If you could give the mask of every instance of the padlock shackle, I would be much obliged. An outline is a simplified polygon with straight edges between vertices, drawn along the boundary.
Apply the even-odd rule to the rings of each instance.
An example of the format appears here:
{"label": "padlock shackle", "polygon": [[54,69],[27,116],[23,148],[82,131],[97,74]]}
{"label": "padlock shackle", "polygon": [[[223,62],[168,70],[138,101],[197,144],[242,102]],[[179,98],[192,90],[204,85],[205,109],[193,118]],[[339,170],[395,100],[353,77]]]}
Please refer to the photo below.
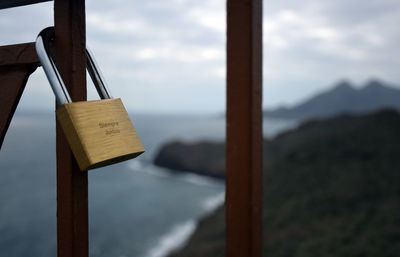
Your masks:
{"label": "padlock shackle", "polygon": [[102,75],[101,71],[100,71],[92,53],[89,49],[90,48],[86,47],[86,52],[87,64],[86,64],[88,72],[92,79],[93,83],[94,84],[99,95],[102,99],[109,99],[113,98]]}
{"label": "padlock shackle", "polygon": [[42,30],[37,37],[35,45],[37,54],[41,64],[47,77],[49,81],[56,98],[58,104],[62,105],[66,103],[72,102],[72,101],[63,81],[53,60],[48,53],[48,41],[53,40],[54,38],[54,31],[53,27],[49,27]]}
{"label": "padlock shackle", "polygon": [[[42,30],[37,37],[35,45],[37,54],[55,95],[57,102],[61,105],[72,102],[71,98],[59,72],[52,58],[49,54],[49,42],[54,40],[54,27],[49,27]],[[90,75],[98,93],[101,99],[111,99],[112,96],[99,69],[93,56],[90,51],[86,48],[85,54],[86,54],[87,69]]]}

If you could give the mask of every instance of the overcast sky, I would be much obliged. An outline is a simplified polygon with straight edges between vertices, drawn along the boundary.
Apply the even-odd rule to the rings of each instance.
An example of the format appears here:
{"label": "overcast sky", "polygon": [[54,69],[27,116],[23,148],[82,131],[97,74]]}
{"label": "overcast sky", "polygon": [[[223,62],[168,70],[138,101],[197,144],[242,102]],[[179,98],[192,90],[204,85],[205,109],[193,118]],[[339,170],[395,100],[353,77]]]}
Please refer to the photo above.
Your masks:
{"label": "overcast sky", "polygon": [[[216,113],[225,110],[225,1],[217,0],[135,0],[87,0],[87,42],[95,56],[114,96],[121,97],[129,110],[140,112]],[[337,81],[345,78],[360,86],[371,78],[379,78],[395,85],[400,85],[400,52],[399,48],[400,36],[400,2],[396,0],[333,0],[329,1],[313,0],[270,0],[264,2],[264,29],[263,106],[269,107],[281,104],[293,104],[314,93],[332,86]],[[0,10],[0,45],[34,41],[41,28],[53,25],[53,3],[49,2],[30,6]],[[20,108],[54,109],[54,96],[41,68],[31,76],[24,94]]]}

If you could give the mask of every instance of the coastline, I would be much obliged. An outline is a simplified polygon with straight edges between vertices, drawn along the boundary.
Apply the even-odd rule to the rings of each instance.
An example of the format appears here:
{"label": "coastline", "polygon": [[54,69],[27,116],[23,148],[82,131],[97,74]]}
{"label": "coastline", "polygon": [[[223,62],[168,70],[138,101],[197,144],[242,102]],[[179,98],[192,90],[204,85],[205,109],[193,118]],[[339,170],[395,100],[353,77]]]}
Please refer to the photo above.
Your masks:
{"label": "coastline", "polygon": [[[167,257],[183,248],[191,237],[198,227],[199,222],[207,217],[224,204],[225,200],[225,190],[209,197],[204,198],[199,204],[202,210],[202,214],[198,217],[195,217],[191,219],[184,220],[178,223],[172,224],[167,232],[159,236],[155,245],[148,249],[148,251],[141,257]],[[164,178],[173,178],[192,184],[200,186],[209,186],[220,185],[224,183],[223,179],[194,172],[182,171],[178,171],[167,168],[157,166],[145,161],[133,162],[129,165],[130,169],[139,172],[144,172],[152,175],[153,176]]]}
{"label": "coastline", "polygon": [[221,193],[223,194],[218,194],[213,197],[206,198],[203,202],[203,205],[205,209],[205,213],[198,218],[193,219],[184,221],[180,223],[173,225],[169,231],[163,235],[160,236],[157,244],[146,253],[143,257],[167,257],[185,247],[189,240],[197,229],[200,222],[216,211],[216,209],[224,204],[225,193]]}
{"label": "coastline", "polygon": [[[264,144],[267,155],[264,155],[263,204],[264,221],[263,232],[267,239],[263,243],[263,252],[271,256],[291,255],[306,256],[323,256],[327,249],[335,249],[331,256],[348,256],[375,255],[379,252],[386,256],[396,256],[399,250],[397,236],[399,232],[396,226],[398,217],[392,215],[400,210],[397,203],[399,198],[398,169],[400,162],[398,158],[399,144],[394,143],[399,141],[400,114],[396,111],[386,109],[366,115],[343,115],[328,119],[310,121],[302,124],[296,130],[286,132]],[[225,249],[224,241],[225,227],[225,209],[221,208],[213,214],[199,222],[196,230],[183,249],[173,252],[169,257],[223,256]],[[203,151],[206,155],[211,151]],[[377,243],[368,244],[372,241]]]}

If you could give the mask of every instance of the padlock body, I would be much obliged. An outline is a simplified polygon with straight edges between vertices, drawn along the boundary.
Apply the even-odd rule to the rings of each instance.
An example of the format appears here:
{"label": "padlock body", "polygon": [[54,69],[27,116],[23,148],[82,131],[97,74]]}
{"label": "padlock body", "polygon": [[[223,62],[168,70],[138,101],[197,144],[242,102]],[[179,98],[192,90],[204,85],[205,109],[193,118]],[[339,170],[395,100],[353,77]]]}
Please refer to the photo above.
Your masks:
{"label": "padlock body", "polygon": [[83,102],[75,102],[64,104],[56,110],[57,119],[61,126],[81,170],[93,169],[137,157],[139,155],[145,151],[126,110],[122,103],[121,99],[117,98]]}

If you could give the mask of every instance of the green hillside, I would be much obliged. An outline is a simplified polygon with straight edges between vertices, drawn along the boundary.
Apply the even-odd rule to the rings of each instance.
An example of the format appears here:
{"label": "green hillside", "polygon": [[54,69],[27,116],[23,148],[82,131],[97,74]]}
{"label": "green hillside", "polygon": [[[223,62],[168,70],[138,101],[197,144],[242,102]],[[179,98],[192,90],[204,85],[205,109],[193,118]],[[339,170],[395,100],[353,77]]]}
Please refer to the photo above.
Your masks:
{"label": "green hillside", "polygon": [[[394,111],[387,110],[370,115],[357,117],[343,116],[332,119],[310,122],[291,132],[286,133],[271,141],[265,142],[266,154],[276,148],[274,158],[265,156],[263,205],[264,237],[263,256],[274,257],[369,256],[384,257],[400,255],[400,115]],[[221,208],[214,214],[204,219],[186,247],[173,257],[224,256],[224,210]]]}

